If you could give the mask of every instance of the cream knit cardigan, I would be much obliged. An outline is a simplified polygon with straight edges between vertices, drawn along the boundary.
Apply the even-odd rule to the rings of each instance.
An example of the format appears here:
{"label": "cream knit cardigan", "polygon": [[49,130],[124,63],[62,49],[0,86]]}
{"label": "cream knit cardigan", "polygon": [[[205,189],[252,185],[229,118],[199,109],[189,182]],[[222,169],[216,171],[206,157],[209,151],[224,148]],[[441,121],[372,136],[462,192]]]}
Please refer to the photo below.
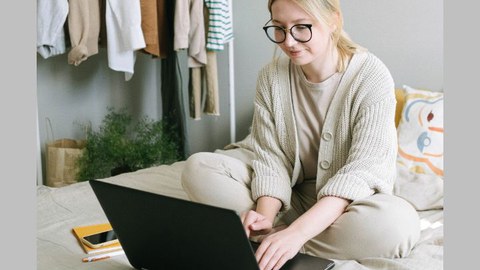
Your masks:
{"label": "cream knit cardigan", "polygon": [[[316,184],[317,199],[329,195],[354,200],[362,198],[378,192],[391,194],[396,173],[397,135],[394,120],[396,101],[394,93],[394,83],[390,73],[384,64],[375,56],[368,52],[361,52],[353,56],[339,84],[325,118],[319,148]],[[260,71],[257,82],[257,89],[254,105],[254,113],[251,133],[242,141],[230,145],[225,148],[242,147],[254,152],[255,158],[252,163],[254,173],[251,184],[252,196],[255,202],[260,196],[270,196],[280,199],[283,204],[282,210],[289,210],[292,188],[297,182],[300,168],[297,132],[292,104],[289,69],[290,62],[288,58],[280,58],[271,62]]]}

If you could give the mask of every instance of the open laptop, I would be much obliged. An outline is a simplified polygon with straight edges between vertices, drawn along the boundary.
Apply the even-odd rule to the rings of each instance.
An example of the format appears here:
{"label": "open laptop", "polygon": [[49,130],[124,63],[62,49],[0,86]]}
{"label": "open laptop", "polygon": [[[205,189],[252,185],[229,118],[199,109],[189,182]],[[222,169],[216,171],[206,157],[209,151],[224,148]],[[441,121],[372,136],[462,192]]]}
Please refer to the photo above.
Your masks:
{"label": "open laptop", "polygon": [[[90,184],[120,242],[131,265],[136,269],[197,270],[255,270],[259,269],[254,253],[254,249],[257,245],[251,243],[247,237],[239,217],[235,211],[170,197],[117,185],[102,181],[90,180]],[[325,270],[333,268],[334,261],[298,253],[295,257],[287,262],[281,269],[286,270]]]}

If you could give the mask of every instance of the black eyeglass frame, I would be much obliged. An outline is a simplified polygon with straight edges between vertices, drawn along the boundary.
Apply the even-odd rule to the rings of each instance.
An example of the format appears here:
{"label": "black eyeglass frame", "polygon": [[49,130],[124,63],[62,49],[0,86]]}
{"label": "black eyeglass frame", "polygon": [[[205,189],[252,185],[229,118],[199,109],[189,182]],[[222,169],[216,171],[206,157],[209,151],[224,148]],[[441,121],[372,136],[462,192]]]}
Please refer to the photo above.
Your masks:
{"label": "black eyeglass frame", "polygon": [[[277,44],[283,43],[286,39],[287,35],[287,31],[292,37],[292,38],[298,42],[303,43],[309,42],[312,38],[313,34],[311,29],[313,25],[311,24],[296,24],[291,27],[287,29],[284,27],[273,25],[271,25],[267,26],[268,23],[272,21],[271,18],[270,20],[266,22],[264,26],[262,27],[268,39]],[[299,27],[297,26],[302,26],[307,28],[310,32],[310,37],[307,41],[297,39],[292,32],[293,27]],[[268,31],[269,28],[274,28],[283,30],[284,34],[284,37],[282,41],[277,41],[273,39],[269,36]]]}

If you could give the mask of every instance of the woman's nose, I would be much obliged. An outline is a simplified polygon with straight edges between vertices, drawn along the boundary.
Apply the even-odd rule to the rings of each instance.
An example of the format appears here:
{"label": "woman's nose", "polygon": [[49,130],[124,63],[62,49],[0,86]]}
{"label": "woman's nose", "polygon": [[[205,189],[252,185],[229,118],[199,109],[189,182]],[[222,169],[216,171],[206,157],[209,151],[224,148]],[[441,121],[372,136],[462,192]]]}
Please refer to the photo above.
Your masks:
{"label": "woman's nose", "polygon": [[297,42],[293,37],[291,33],[292,32],[287,32],[286,35],[285,39],[284,44],[286,47],[290,47],[296,44]]}

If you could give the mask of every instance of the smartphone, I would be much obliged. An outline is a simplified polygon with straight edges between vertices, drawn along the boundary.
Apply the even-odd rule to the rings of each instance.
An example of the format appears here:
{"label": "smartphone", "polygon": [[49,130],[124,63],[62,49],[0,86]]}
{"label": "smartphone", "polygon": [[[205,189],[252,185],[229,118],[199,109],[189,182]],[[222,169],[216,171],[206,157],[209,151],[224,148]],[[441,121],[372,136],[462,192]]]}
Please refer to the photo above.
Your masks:
{"label": "smartphone", "polygon": [[118,242],[117,236],[116,235],[112,228],[111,230],[109,230],[85,236],[82,238],[82,242],[86,244],[88,246],[92,248],[97,248],[108,245],[113,244]]}

